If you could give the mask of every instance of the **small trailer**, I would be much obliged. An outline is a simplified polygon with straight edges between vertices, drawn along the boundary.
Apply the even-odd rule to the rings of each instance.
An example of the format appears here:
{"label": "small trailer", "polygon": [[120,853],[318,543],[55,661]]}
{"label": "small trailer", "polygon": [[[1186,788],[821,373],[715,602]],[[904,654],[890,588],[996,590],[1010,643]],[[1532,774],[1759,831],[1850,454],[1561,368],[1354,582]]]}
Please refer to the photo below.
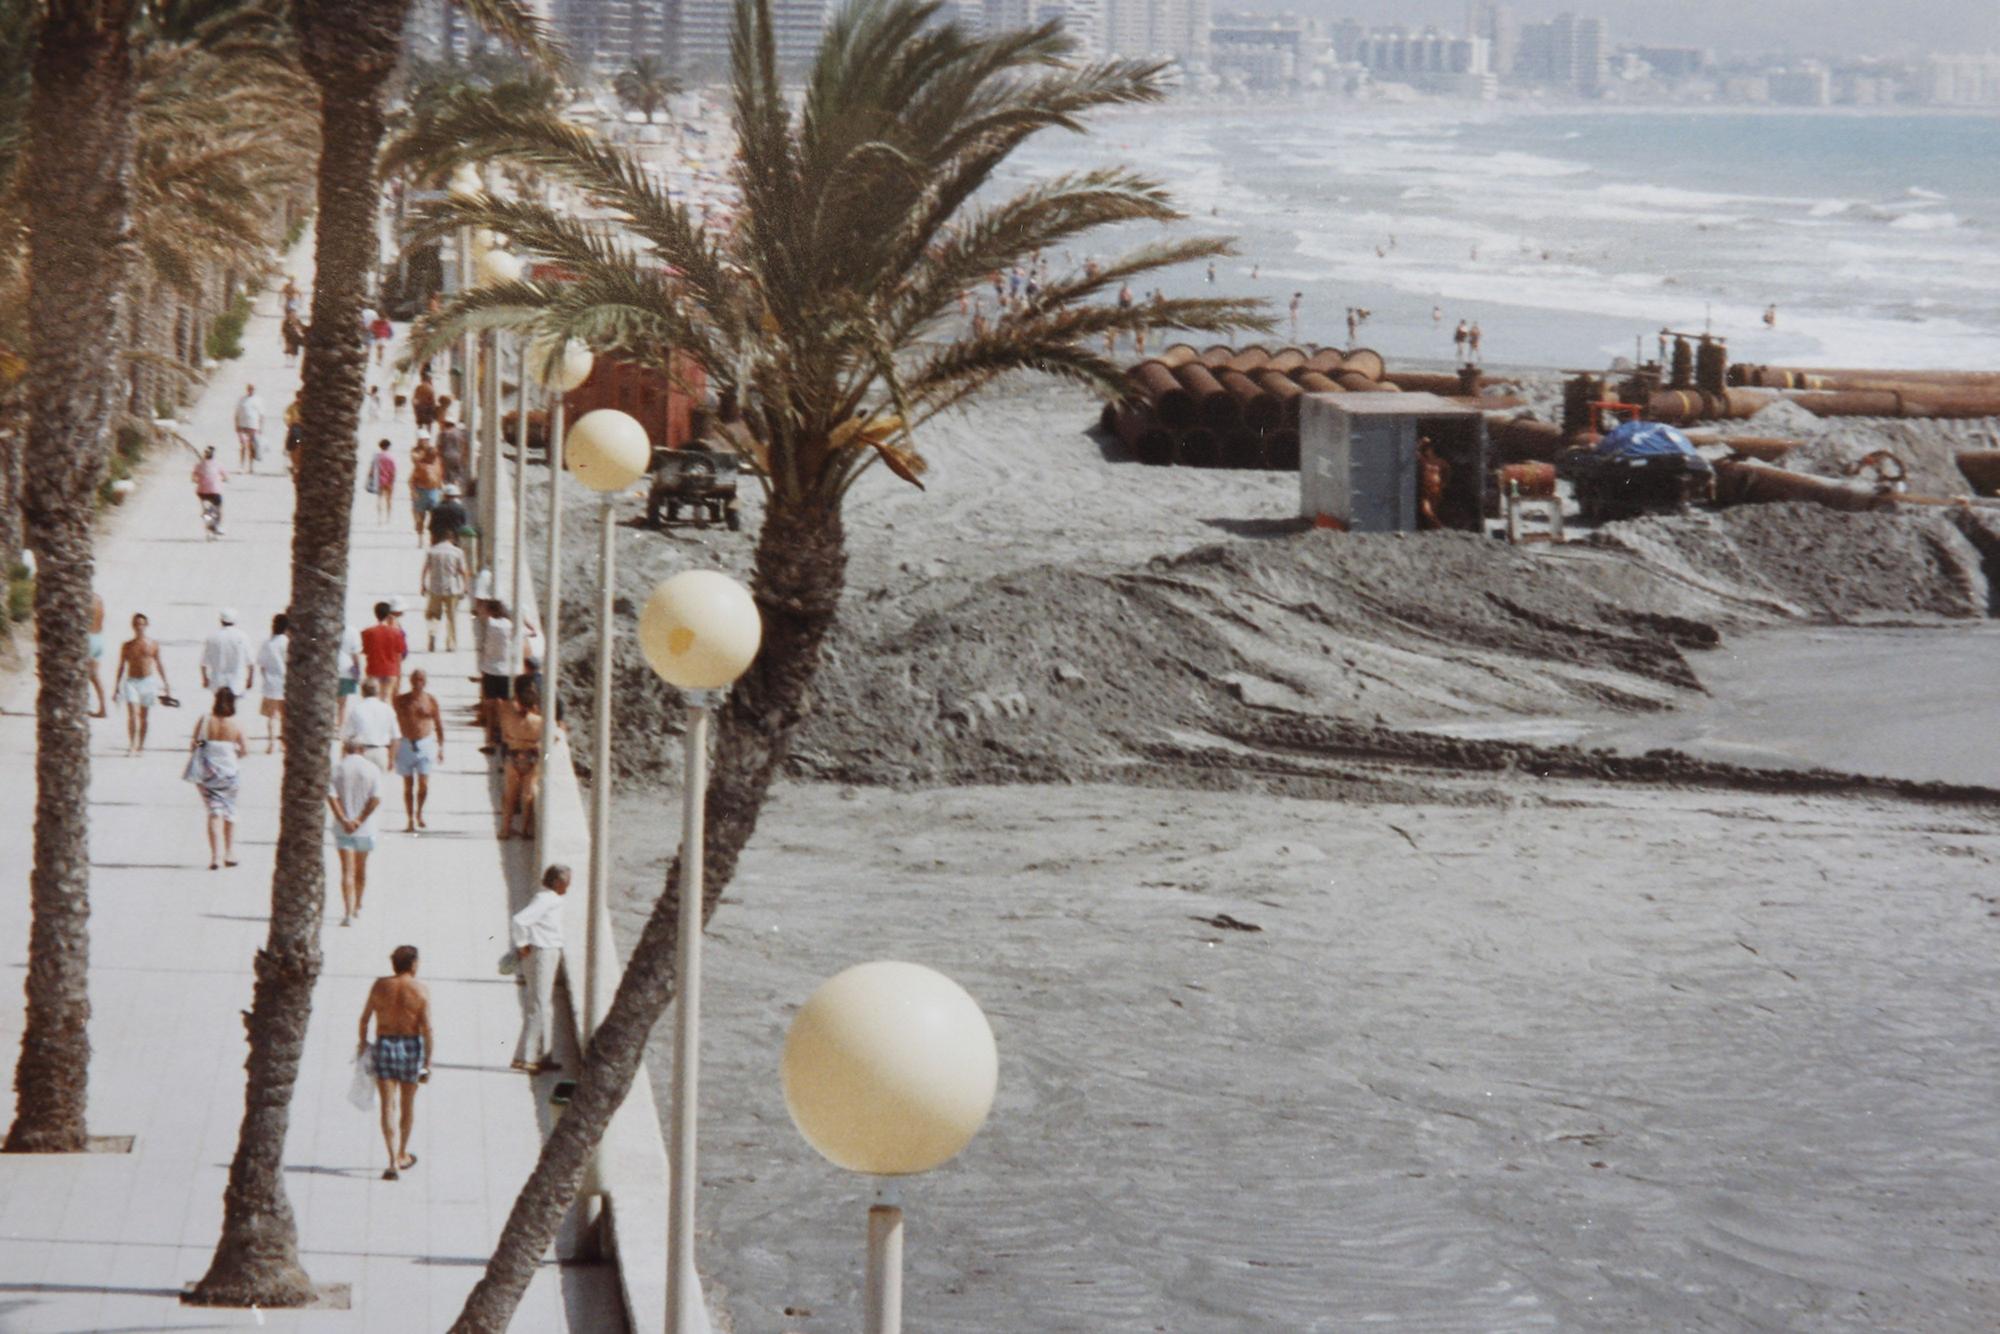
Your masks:
{"label": "small trailer", "polygon": [[1301,513],[1316,525],[1356,532],[1398,532],[1444,528],[1479,532],[1489,509],[1486,426],[1482,411],[1424,392],[1307,393],[1301,397],[1300,436]]}
{"label": "small trailer", "polygon": [[698,527],[721,522],[731,531],[740,531],[741,519],[737,494],[740,459],[734,453],[711,448],[703,442],[696,441],[676,449],[655,449],[652,462],[652,480],[648,496],[647,525],[654,528],[678,522],[683,508]]}

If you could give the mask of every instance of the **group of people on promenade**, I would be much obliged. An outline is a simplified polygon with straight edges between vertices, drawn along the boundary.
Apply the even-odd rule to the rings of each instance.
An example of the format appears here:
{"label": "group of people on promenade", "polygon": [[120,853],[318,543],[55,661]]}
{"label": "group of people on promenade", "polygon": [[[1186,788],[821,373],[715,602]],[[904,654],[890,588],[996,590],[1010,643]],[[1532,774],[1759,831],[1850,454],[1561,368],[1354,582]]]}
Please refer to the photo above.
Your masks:
{"label": "group of people on promenade", "polygon": [[[421,552],[414,574],[426,621],[423,653],[460,649],[460,612],[469,601],[483,753],[503,766],[500,838],[532,837],[543,729],[539,631],[495,597],[464,546],[471,519],[464,498],[470,441],[426,365],[408,402],[415,430],[405,469],[391,439],[381,439],[359,469],[362,489],[375,495],[377,523],[390,523],[401,481]],[[402,597],[390,595],[372,605],[372,624],[344,628],[337,649],[337,756],[332,760],[326,795],[340,875],[343,928],[365,911],[369,861],[379,844],[383,806],[393,804],[391,778],[401,778],[406,834],[425,834],[431,775],[447,760],[445,714],[402,621],[410,609]],[[261,644],[253,646],[235,607],[220,607],[202,645],[197,671],[209,704],[190,732],[182,777],[195,788],[202,805],[212,871],[235,867],[237,811],[254,740],[244,712],[257,695],[266,755],[285,747],[289,617],[277,614]],[[419,950],[404,944],[391,955],[391,973],[373,985],[359,1023],[364,1046],[373,1023],[372,1059],[391,1180],[416,1164],[409,1148],[416,1091],[434,1060],[429,994],[417,977]],[[533,900],[513,919],[511,962],[527,998],[512,1068],[532,1073],[553,1071],[553,982],[562,956],[561,897],[569,885],[568,869],[552,865]],[[145,752],[155,709],[176,707],[165,651],[143,610],[130,615],[131,636],[116,651],[116,671],[108,695],[99,666],[106,653],[104,601],[92,606],[90,651],[96,717],[107,716],[112,698],[125,708],[128,756]],[[255,476],[268,414],[254,384],[245,386],[232,411],[240,470]],[[193,478],[210,539],[222,537],[223,494],[230,477],[214,447],[202,451]],[[300,429],[296,404],[286,412],[288,460],[296,476]],[[377,364],[386,356],[387,321],[376,315],[369,330]],[[298,319],[304,298],[288,280],[284,298],[287,320]]]}

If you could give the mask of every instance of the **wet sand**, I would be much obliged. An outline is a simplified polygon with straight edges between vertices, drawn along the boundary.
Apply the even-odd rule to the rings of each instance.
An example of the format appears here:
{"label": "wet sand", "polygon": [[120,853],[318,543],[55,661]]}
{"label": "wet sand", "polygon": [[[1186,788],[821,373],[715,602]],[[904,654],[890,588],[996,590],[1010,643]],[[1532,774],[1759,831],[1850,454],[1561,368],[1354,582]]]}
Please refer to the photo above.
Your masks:
{"label": "wet sand", "polygon": [[[1990,1329],[2000,1260],[1985,1241],[2000,1220],[2000,1024],[2000,822],[1990,813],[1898,802],[1622,789],[1517,780],[1488,807],[1361,805],[1094,786],[895,791],[783,786],[712,926],[706,976],[701,1257],[714,1303],[740,1333],[855,1328],[868,1183],[823,1164],[788,1123],[776,1067],[788,1018],[820,979],[867,957],[914,958],[957,977],[989,1011],[1002,1051],[999,1105],[959,1162],[906,1186],[910,1327],[936,1331],[1727,1329]],[[670,797],[621,807],[627,938],[673,843]],[[649,1055],[663,1097],[671,1037],[663,1024]],[[1221,913],[1258,931],[1215,927]]]}

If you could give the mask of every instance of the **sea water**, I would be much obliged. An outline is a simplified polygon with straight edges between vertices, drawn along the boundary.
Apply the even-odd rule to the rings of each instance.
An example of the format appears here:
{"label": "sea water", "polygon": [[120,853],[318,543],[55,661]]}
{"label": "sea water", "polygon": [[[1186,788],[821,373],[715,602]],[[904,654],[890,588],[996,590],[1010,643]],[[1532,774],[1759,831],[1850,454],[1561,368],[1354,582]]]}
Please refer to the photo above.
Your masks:
{"label": "sea water", "polygon": [[[1292,294],[1300,293],[1300,339],[1344,345],[1347,307],[1371,310],[1358,339],[1396,359],[1449,360],[1457,321],[1478,322],[1488,363],[1598,368],[1615,356],[1656,355],[1660,328],[1725,334],[1734,360],[1803,364],[1964,368],[2000,366],[2000,117],[1949,114],[1397,107],[1327,104],[1152,108],[1105,117],[1090,135],[1045,134],[1015,162],[1020,179],[1123,162],[1163,182],[1188,218],[1165,233],[1232,235],[1241,254],[1219,262],[1213,285],[1199,263],[1148,281],[1172,295],[1252,295],[1265,299],[1286,338]],[[1117,245],[1161,239],[1160,227],[1117,228]]]}

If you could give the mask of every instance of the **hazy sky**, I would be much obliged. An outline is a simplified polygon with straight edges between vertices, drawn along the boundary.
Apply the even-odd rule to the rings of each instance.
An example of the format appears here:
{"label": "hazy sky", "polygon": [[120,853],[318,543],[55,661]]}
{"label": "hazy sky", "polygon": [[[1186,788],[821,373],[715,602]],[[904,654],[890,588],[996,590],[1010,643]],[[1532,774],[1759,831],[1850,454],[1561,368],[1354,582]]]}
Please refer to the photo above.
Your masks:
{"label": "hazy sky", "polygon": [[[1523,21],[1542,20],[1564,10],[1608,20],[1614,41],[1710,46],[1725,54],[1750,54],[1767,51],[1822,51],[1845,55],[1900,55],[1926,51],[2000,51],[2000,0],[1513,0],[1511,7]],[[1351,16],[1372,24],[1436,24],[1462,30],[1466,8],[1463,0],[1215,0],[1215,9],[1291,10],[1334,18]]]}

